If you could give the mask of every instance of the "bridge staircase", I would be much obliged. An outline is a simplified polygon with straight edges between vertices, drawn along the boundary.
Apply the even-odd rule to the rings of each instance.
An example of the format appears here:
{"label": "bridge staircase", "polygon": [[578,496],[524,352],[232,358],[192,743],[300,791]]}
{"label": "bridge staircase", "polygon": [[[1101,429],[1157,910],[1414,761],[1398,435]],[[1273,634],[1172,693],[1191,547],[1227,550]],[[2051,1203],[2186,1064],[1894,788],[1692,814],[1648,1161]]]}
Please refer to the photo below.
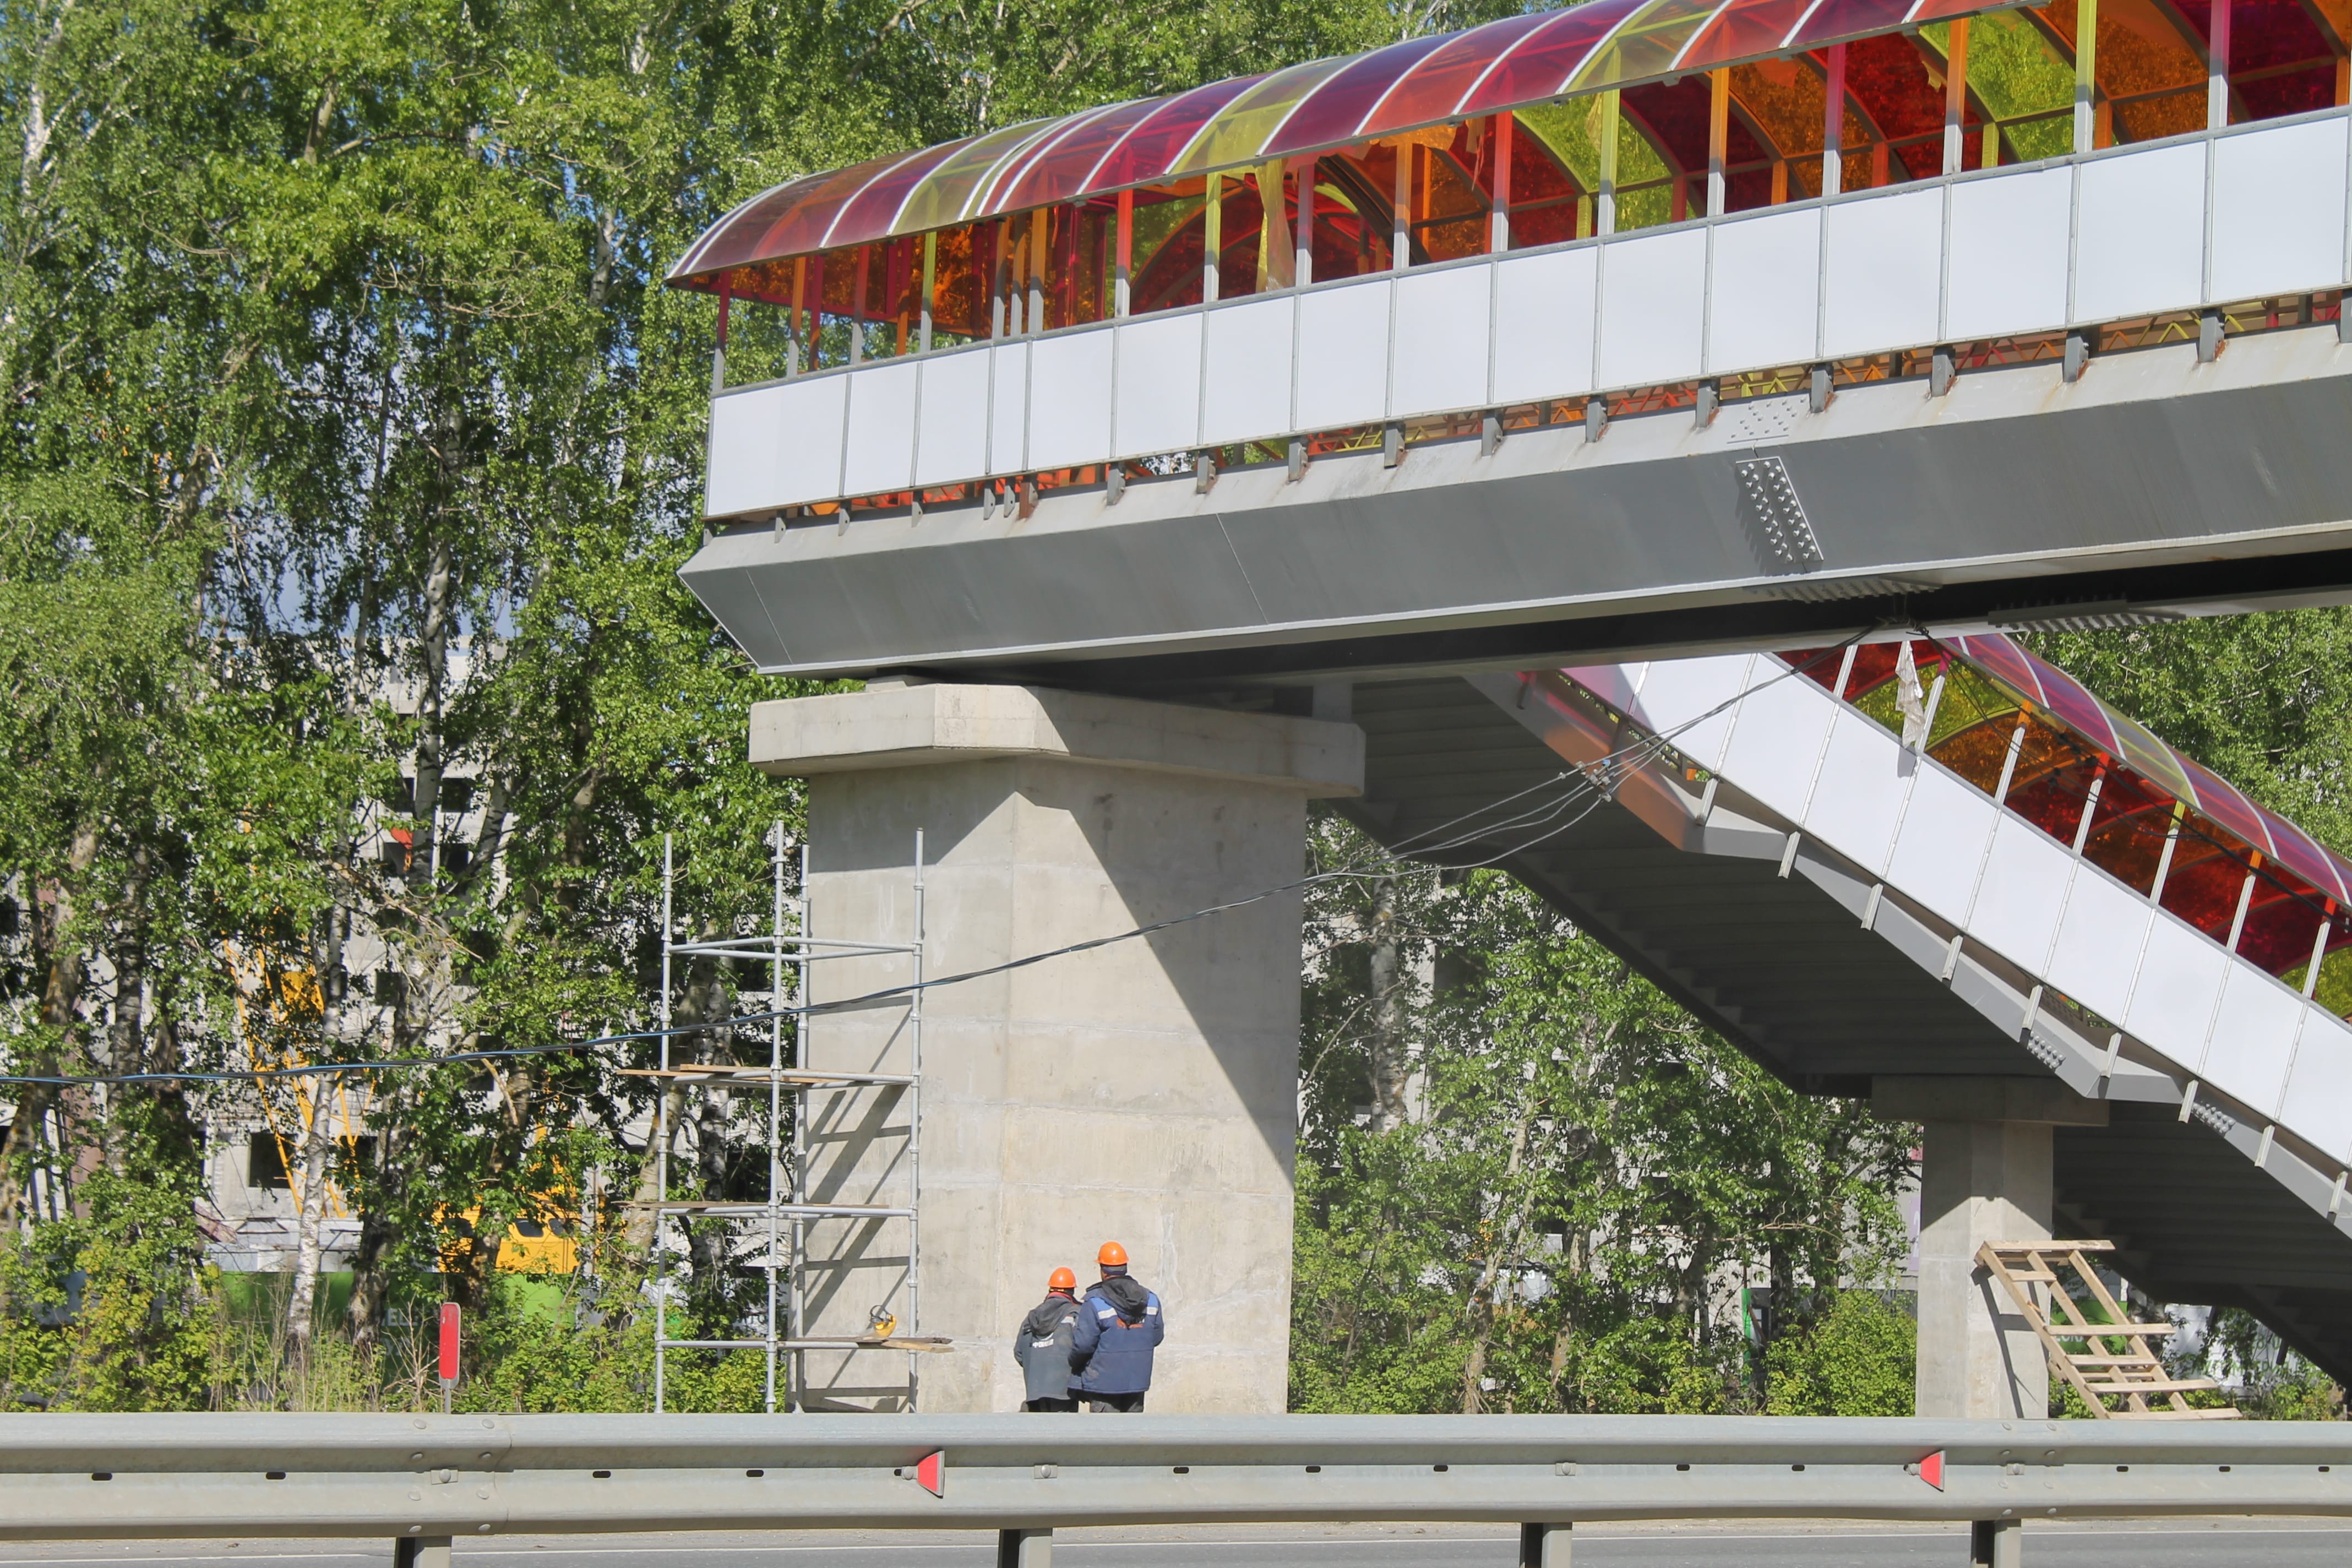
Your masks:
{"label": "bridge staircase", "polygon": [[[2242,1306],[2339,1379],[2352,1377],[2352,1211],[2343,1180],[2352,1145],[2352,1030],[2317,998],[2261,966],[2240,928],[2213,937],[2026,816],[2014,767],[2004,801],[1986,790],[1779,657],[1744,655],[1526,675],[1436,678],[1355,686],[1351,717],[1368,734],[1366,795],[1345,809],[1377,839],[1400,845],[1519,790],[1528,793],[1445,858],[1507,868],[1777,1076],[1806,1093],[1885,1096],[1890,1086],[1991,1079],[2056,1080],[2083,1101],[2081,1121],[2054,1128],[2055,1220],[2061,1233],[2109,1242],[2113,1267],[2153,1299]],[[2300,940],[2342,941],[2336,904],[2319,899]],[[1589,775],[1604,788],[1531,820],[1527,803],[1561,799]],[[1634,767],[1604,763],[1646,738],[1664,738]],[[1948,661],[1954,688],[1980,676],[1958,655]],[[1976,638],[1979,654],[2006,657],[2015,645]]]}

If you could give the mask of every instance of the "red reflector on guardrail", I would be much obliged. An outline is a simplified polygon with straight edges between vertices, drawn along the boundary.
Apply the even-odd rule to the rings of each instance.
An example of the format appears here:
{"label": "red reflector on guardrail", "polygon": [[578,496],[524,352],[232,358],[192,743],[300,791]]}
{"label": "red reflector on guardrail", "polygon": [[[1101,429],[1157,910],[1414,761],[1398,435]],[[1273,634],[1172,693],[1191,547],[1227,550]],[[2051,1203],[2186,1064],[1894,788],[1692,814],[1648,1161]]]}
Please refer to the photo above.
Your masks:
{"label": "red reflector on guardrail", "polygon": [[1917,1473],[1921,1479],[1939,1491],[1943,1490],[1944,1451],[1937,1451],[1919,1460],[1917,1467]]}
{"label": "red reflector on guardrail", "polygon": [[944,1450],[932,1454],[919,1460],[915,1468],[915,1479],[935,1497],[943,1496]]}

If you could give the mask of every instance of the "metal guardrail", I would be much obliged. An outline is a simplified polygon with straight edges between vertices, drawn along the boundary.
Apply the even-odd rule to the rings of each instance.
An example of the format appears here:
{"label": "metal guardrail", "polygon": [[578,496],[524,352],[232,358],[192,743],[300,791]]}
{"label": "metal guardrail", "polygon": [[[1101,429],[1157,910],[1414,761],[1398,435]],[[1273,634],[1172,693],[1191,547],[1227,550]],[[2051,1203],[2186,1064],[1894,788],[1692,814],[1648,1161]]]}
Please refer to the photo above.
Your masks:
{"label": "metal guardrail", "polygon": [[[2209,1425],[1655,1416],[538,1416],[140,1415],[19,1416],[0,1429],[0,1540],[329,1537],[404,1540],[404,1562],[457,1539],[518,1532],[862,1528],[998,1529],[1008,1540],[1056,1526],[1277,1521],[1564,1521],[1717,1518],[1855,1518],[1936,1521],[2203,1514],[2352,1515],[2352,1424]],[[938,1453],[936,1494],[916,1468]]]}

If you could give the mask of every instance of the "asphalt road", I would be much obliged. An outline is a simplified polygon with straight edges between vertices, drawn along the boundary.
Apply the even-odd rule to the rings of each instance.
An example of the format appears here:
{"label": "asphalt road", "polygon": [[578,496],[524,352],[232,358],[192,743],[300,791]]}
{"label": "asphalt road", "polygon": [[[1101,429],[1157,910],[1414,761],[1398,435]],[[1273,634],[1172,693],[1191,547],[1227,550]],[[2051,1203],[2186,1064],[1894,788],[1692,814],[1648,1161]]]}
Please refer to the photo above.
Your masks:
{"label": "asphalt road", "polygon": [[[1055,1541],[1055,1568],[1328,1568],[1360,1563],[1371,1568],[1512,1568],[1516,1538],[1488,1526],[1256,1527],[1069,1531]],[[842,1532],[827,1534],[508,1538],[456,1542],[455,1557],[470,1568],[994,1568],[992,1539],[967,1534]],[[1951,1527],[1714,1525],[1592,1525],[1577,1530],[1573,1555],[1577,1568],[1856,1568],[1965,1567],[1966,1531]],[[2352,1563],[2352,1521],[2200,1519],[2171,1521],[2028,1524],[2024,1555],[2032,1568],[2197,1568],[2221,1564],[2278,1568],[2345,1568]],[[92,1568],[98,1564],[144,1564],[156,1568],[225,1568],[242,1561],[265,1568],[389,1568],[390,1544],[257,1541],[239,1542],[21,1542],[0,1544],[0,1568]]]}

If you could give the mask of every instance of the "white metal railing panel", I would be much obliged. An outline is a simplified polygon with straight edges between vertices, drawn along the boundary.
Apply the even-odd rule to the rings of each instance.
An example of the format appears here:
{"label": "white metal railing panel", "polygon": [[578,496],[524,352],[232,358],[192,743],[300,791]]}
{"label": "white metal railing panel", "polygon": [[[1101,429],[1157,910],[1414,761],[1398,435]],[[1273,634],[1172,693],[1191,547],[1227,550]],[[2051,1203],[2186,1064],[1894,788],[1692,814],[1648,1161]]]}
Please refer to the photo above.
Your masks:
{"label": "white metal railing panel", "polygon": [[2022,817],[2004,813],[1995,830],[1966,928],[1985,944],[2033,973],[2043,971],[2072,866],[2068,850]]}
{"label": "white metal railing panel", "polygon": [[1392,279],[1384,275],[1343,286],[1309,291],[1299,301],[1297,399],[1292,426],[1302,430],[1335,429],[1379,421],[1385,412]]}
{"label": "white metal railing panel", "polygon": [[1015,472],[1025,466],[1030,342],[1018,341],[992,349],[989,404],[989,453],[991,472]]}
{"label": "white metal railing panel", "polygon": [[1202,316],[1187,312],[1124,321],[1118,328],[1117,372],[1115,376],[1114,458],[1129,458],[1190,448],[1198,445]]}
{"label": "white metal railing panel", "polygon": [[2200,1070],[2201,1079],[2244,1105],[2267,1108],[2279,1103],[2305,1005],[2298,995],[2249,963],[2231,963]]}
{"label": "white metal railing panel", "polygon": [[1836,202],[1826,209],[1823,297],[1826,302],[1821,352],[1829,358],[1930,342],[1937,336],[1943,242],[1943,191],[1932,187],[1897,193],[1881,198]]}
{"label": "white metal railing panel", "polygon": [[1494,280],[1492,266],[1484,264],[1402,276],[1396,282],[1394,342],[1390,367],[1389,408],[1392,416],[1400,417],[1480,407],[1487,403],[1489,346],[1493,341],[1489,314]]}
{"label": "white metal railing panel", "polygon": [[1814,357],[1818,333],[1822,212],[1808,208],[1717,225],[1708,292],[1706,372],[1712,374],[1798,363]]}
{"label": "white metal railing panel", "polygon": [[[2293,1124],[2336,1157],[2352,1159],[2352,1026],[2316,1005],[2308,1005],[2277,1114],[2293,1119]],[[2336,1135],[2328,1139],[2318,1130],[2335,1128]]]}
{"label": "white metal railing panel", "polygon": [[[1728,705],[1746,689],[1756,656],[1735,655],[1652,662],[1639,668],[1639,691],[1629,690],[1622,707],[1657,733],[1673,735],[1673,745],[1703,767],[1718,770],[1737,708]],[[1575,679],[1590,687],[1604,666],[1570,670]]]}
{"label": "white metal railing panel", "polygon": [[1776,661],[1760,666],[1758,673],[1767,678],[1742,698],[1721,768],[1739,787],[1791,822],[1803,822],[1805,805],[1835,704],[1803,677],[1769,680],[1778,670]]}
{"label": "white metal railing panel", "polygon": [[1959,342],[2056,330],[2065,324],[2074,182],[2071,168],[2058,168],[1958,182],[1952,187],[1945,327],[1941,337]]}
{"label": "white metal railing panel", "polygon": [[1500,329],[1494,334],[1494,401],[1498,405],[1580,395],[1592,390],[1591,376],[1598,247],[1589,247],[1513,257],[1497,265],[1496,313]]}
{"label": "white metal railing panel", "polygon": [[1201,441],[1207,445],[1286,435],[1291,426],[1294,299],[1281,296],[1206,312],[1203,318],[1205,342]]}
{"label": "white metal railing panel", "polygon": [[2133,977],[2155,910],[2145,898],[2119,884],[2088,864],[2078,864],[2049,963],[2049,978],[2063,990],[2107,1019],[2122,1018],[2129,1002]]}
{"label": "white metal railing panel", "polygon": [[919,412],[919,425],[915,483],[923,487],[956,483],[987,472],[990,349],[974,348],[924,360]]}
{"label": "white metal railing panel", "polygon": [[869,374],[842,378],[848,386],[847,423],[843,449],[841,485],[850,494],[904,489],[913,481],[918,380],[921,366],[915,361],[898,361],[877,367]]}
{"label": "white metal railing panel", "polygon": [[1898,741],[1868,717],[1841,706],[1835,715],[1804,819],[1806,830],[1836,843],[1842,851],[1866,867],[1884,865],[1905,799],[1906,756]]}
{"label": "white metal railing panel", "polygon": [[2214,143],[2211,280],[2210,298],[2215,303],[2333,286],[2345,282],[2347,126],[2352,121],[2326,121],[2276,127],[2219,139]]}
{"label": "white metal railing panel", "polygon": [[1596,381],[1603,387],[1633,387],[1691,380],[1701,373],[1707,243],[1704,228],[1687,228],[1615,240],[1602,247]]}
{"label": "white metal railing panel", "polygon": [[2173,1060],[2185,1065],[2200,1059],[2222,977],[2231,960],[2217,942],[2168,912],[2160,912],[2150,926],[2131,999],[2120,1022],[2126,1029]]}
{"label": "white metal railing panel", "polygon": [[772,498],[793,488],[788,473],[787,445],[797,447],[805,437],[797,426],[787,435],[787,412],[806,403],[791,395],[803,388],[782,384],[745,390],[712,401],[706,510],[713,515],[724,515],[777,504]]}
{"label": "white metal railing panel", "polygon": [[2162,310],[2191,308],[2203,300],[2203,193],[2207,144],[2200,142],[2090,160],[2080,165],[2074,321],[2103,321]]}
{"label": "white metal railing panel", "polygon": [[1101,462],[1110,456],[1113,353],[1112,333],[1078,332],[1041,339],[1034,344],[1030,364],[1028,465],[1042,470]]}
{"label": "white metal railing panel", "polygon": [[1885,878],[1937,917],[1957,927],[1965,918],[1975,889],[1985,846],[2001,814],[1987,795],[1941,768],[1922,766],[1917,772]]}
{"label": "white metal railing panel", "polygon": [[846,410],[847,375],[833,375],[808,382],[790,383],[775,389],[782,439],[777,497],[772,504],[787,505],[840,495],[841,450]]}

